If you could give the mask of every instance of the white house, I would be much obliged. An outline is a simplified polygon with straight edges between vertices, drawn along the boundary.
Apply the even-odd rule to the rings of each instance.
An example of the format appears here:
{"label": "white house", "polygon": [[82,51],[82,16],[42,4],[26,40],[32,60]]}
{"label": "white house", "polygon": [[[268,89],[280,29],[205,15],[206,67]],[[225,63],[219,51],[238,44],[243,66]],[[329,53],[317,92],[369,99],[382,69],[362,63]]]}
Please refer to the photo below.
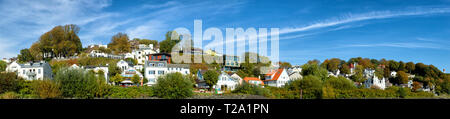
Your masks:
{"label": "white house", "polygon": [[129,58],[136,59],[138,64],[145,64],[145,60],[149,60],[148,59],[147,55],[152,54],[158,53],[159,52],[153,49],[153,44],[146,45],[144,44],[139,44],[138,49],[136,50],[134,50],[130,53],[125,54],[125,58]]}
{"label": "white house", "polygon": [[375,74],[375,70],[371,69],[365,69],[364,71],[364,75],[367,79],[364,83],[366,88],[370,88],[374,86],[375,86],[383,90],[386,88],[386,83],[387,79],[383,77],[381,79],[376,76]]}
{"label": "white house", "polygon": [[145,69],[144,74],[145,78],[149,80],[148,81],[147,85],[151,85],[149,86],[156,84],[158,77],[168,73],[173,73],[178,72],[184,75],[186,75],[190,74],[189,65],[187,64],[167,64],[167,62],[163,61],[146,61],[144,68]]}
{"label": "white house", "polygon": [[288,83],[293,80],[295,79],[290,80],[289,76],[286,70],[284,69],[278,69],[276,70],[275,70],[266,74],[264,82],[264,86],[265,85],[276,87],[282,87],[287,83]]}
{"label": "white house", "polygon": [[296,65],[294,66],[290,67],[292,68],[288,68],[288,72],[292,72],[290,73],[296,72],[301,73],[302,71],[302,69],[300,65]]}
{"label": "white house", "polygon": [[289,78],[292,80],[302,79],[304,77],[299,73],[301,72],[290,72],[289,74]]}
{"label": "white house", "polygon": [[45,78],[52,79],[53,77],[52,70],[49,64],[43,61],[39,61],[41,62],[34,62],[22,64],[16,63],[18,62],[13,62],[7,66],[6,71],[9,72],[16,72],[18,76],[23,78],[27,80],[43,79]]}
{"label": "white house", "polygon": [[243,79],[238,75],[235,73],[230,76],[230,77],[234,79],[239,81],[239,85],[241,85],[243,83]]}
{"label": "white house", "polygon": [[228,75],[227,73],[223,72],[219,75],[217,83],[212,87],[215,88],[217,90],[233,90],[239,85],[239,80],[237,80]]}
{"label": "white house", "polygon": [[125,71],[127,69],[131,67],[129,63],[123,60],[121,60],[117,62],[116,66],[120,68],[122,70],[120,71]]}

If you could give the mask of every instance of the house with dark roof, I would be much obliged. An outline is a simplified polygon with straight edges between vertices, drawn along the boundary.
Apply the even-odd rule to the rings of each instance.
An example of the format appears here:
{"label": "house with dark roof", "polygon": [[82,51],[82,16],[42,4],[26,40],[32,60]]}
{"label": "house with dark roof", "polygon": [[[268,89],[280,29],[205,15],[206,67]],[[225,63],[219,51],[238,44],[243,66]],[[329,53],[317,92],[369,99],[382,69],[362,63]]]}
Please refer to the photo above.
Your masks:
{"label": "house with dark roof", "polygon": [[7,66],[6,71],[11,72],[16,72],[18,76],[23,78],[27,80],[46,79],[52,79],[53,77],[52,69],[48,63],[44,61],[40,61],[38,62],[31,62],[23,64],[17,63],[18,62],[13,62]]}

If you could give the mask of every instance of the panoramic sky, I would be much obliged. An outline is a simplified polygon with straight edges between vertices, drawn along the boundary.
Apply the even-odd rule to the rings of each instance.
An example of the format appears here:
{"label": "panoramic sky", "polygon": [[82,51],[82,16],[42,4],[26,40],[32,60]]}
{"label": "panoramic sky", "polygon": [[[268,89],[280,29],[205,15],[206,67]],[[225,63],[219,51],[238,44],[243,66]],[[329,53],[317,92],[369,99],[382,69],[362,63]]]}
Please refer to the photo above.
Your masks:
{"label": "panoramic sky", "polygon": [[40,36],[57,25],[76,24],[81,28],[79,35],[84,46],[91,44],[107,44],[113,35],[119,32],[127,33],[131,38],[143,38],[162,41],[167,31],[180,27],[185,27],[193,31],[193,20],[203,20],[203,29],[215,26],[224,32],[226,28],[280,28],[280,60],[300,65],[312,59],[324,60],[330,58],[338,58],[346,60],[353,57],[364,57],[378,59],[384,58],[407,62],[411,61],[434,65],[441,69],[450,69],[450,0],[329,0],[325,1],[315,0],[306,1],[300,0],[264,0],[220,0],[216,1],[210,0],[190,0],[180,1],[172,0],[47,0],[0,0],[0,58],[16,57],[21,49],[30,47],[32,43],[37,41]]}

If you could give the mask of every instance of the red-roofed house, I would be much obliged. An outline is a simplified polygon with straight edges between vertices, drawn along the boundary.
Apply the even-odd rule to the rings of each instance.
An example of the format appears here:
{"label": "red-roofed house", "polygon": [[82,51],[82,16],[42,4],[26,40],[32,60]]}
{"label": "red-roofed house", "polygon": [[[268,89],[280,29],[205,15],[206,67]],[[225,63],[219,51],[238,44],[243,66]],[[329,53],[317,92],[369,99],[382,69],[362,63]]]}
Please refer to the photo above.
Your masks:
{"label": "red-roofed house", "polygon": [[276,87],[281,87],[285,86],[285,84],[290,82],[292,80],[289,77],[289,76],[286,70],[284,69],[279,69],[272,71],[265,75],[265,77],[264,84],[269,86]]}
{"label": "red-roofed house", "polygon": [[254,77],[246,77],[245,76],[244,81],[250,84],[257,85],[264,85],[264,82],[258,78]]}

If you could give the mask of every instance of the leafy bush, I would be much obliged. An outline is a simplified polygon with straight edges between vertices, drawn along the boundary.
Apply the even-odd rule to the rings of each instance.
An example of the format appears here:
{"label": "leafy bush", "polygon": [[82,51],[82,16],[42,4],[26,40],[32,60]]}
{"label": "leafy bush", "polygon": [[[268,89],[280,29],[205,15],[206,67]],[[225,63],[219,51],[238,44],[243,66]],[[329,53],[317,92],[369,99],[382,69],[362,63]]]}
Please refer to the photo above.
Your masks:
{"label": "leafy bush", "polygon": [[61,84],[61,88],[62,94],[65,97],[82,98],[88,98],[101,97],[107,94],[109,89],[104,82],[104,80],[99,80],[98,77],[93,74],[81,69],[62,69],[64,70],[58,72],[54,78],[57,82]]}
{"label": "leafy bush", "polygon": [[111,88],[111,94],[107,97],[110,98],[145,98],[154,96],[152,87],[143,86],[141,87],[122,87],[116,86]]}
{"label": "leafy bush", "polygon": [[337,77],[339,78],[333,77],[329,77],[329,79],[325,81],[325,84],[324,85],[328,86],[335,89],[354,89],[355,87],[353,81],[349,80],[344,77]]}
{"label": "leafy bush", "polygon": [[320,78],[315,76],[309,75],[307,77],[306,75],[303,79],[299,80],[296,80],[290,83],[287,87],[291,90],[309,89],[321,89],[322,87],[322,80],[320,80]]}
{"label": "leafy bush", "polygon": [[0,94],[0,99],[16,99],[20,98],[20,95],[14,92],[7,92],[3,94]]}
{"label": "leafy bush", "polygon": [[249,84],[245,82],[243,82],[243,84],[237,87],[236,88],[236,89],[231,92],[233,93],[250,94],[254,95],[269,96],[271,95],[269,89],[262,88],[261,86],[253,85]]}
{"label": "leafy bush", "polygon": [[57,98],[61,97],[62,93],[60,90],[60,84],[54,81],[50,80],[34,80],[31,86],[34,91],[34,93],[40,97],[41,98],[45,98],[43,99],[50,98]]}
{"label": "leafy bush", "polygon": [[155,95],[162,98],[175,99],[185,98],[189,97],[193,95],[193,86],[191,81],[185,76],[184,76],[180,73],[170,73],[168,74],[167,74],[158,78],[157,83],[154,87],[154,91]]}
{"label": "leafy bush", "polygon": [[14,73],[10,72],[12,73],[0,73],[0,95],[1,93],[10,92],[18,92],[21,88],[21,83],[25,80],[19,77]]}

